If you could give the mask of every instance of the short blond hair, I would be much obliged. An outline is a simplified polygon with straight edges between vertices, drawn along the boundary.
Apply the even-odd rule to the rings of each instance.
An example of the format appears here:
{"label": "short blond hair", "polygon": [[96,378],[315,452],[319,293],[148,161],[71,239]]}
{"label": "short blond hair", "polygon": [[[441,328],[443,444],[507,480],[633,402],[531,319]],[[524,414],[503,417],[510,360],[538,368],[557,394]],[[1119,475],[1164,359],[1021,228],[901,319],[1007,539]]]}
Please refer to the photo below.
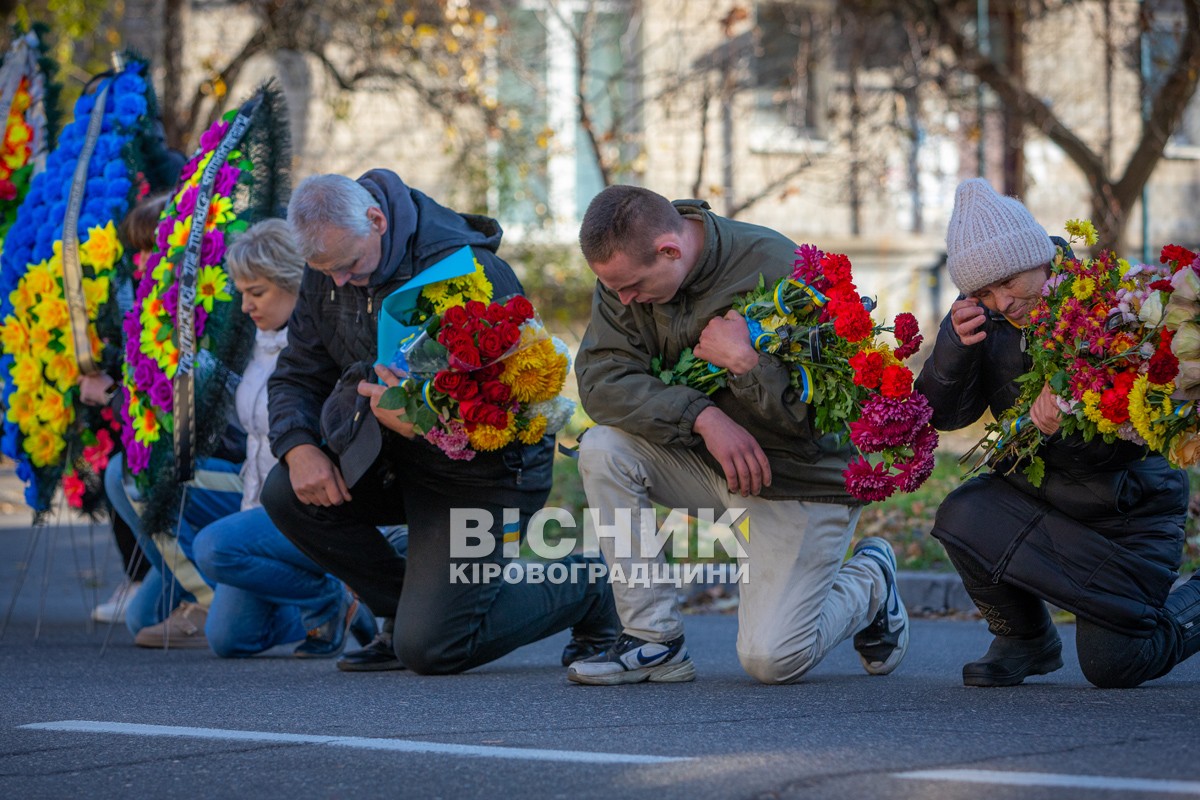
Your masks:
{"label": "short blond hair", "polygon": [[258,222],[237,237],[227,251],[227,263],[229,271],[235,281],[266,280],[293,294],[298,294],[305,261],[298,250],[291,227],[282,219],[273,218]]}

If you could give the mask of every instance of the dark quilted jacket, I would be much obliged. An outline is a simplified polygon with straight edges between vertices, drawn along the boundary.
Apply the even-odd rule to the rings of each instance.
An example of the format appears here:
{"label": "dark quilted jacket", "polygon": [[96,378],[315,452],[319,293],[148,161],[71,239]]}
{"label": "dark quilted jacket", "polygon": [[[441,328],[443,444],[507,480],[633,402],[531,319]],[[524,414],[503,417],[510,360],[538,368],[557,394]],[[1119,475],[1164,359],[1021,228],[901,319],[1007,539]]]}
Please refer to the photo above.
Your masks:
{"label": "dark quilted jacket", "polygon": [[[372,274],[368,287],[336,286],[331,277],[306,267],[297,304],[289,323],[289,344],[280,355],[276,369],[269,382],[270,435],[272,452],[279,458],[300,444],[322,445],[321,418],[326,403],[346,407],[334,416],[349,419],[357,412],[361,425],[377,425],[366,398],[357,396],[357,382],[368,375],[376,358],[379,303],[407,280],[463,246],[469,244],[493,285],[495,298],[524,292],[510,266],[495,254],[503,233],[494,218],[454,212],[406,185],[390,170],[371,170],[358,180],[380,203],[386,214],[393,206],[392,198],[399,192],[409,193],[418,211],[417,229],[407,241],[388,241],[383,248],[384,263]],[[527,490],[550,486],[553,440],[549,437],[534,446],[512,445],[501,452],[467,462],[453,462],[421,438],[409,443],[393,441],[390,431],[384,431],[384,441],[402,450],[406,457],[420,458],[432,474],[444,474],[459,482],[493,484],[495,461],[510,465],[514,483]],[[396,226],[389,225],[385,238],[396,233]]]}

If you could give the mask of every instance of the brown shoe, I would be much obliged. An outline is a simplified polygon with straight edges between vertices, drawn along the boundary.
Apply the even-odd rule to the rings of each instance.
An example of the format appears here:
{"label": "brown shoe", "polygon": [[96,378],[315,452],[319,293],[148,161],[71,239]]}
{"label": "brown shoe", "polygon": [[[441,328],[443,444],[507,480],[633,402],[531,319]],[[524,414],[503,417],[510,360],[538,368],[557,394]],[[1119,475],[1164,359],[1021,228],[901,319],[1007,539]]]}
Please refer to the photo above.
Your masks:
{"label": "brown shoe", "polygon": [[190,649],[207,648],[208,644],[204,629],[208,610],[196,604],[184,601],[176,608],[164,622],[141,629],[135,637],[135,645],[147,648],[170,648]]}

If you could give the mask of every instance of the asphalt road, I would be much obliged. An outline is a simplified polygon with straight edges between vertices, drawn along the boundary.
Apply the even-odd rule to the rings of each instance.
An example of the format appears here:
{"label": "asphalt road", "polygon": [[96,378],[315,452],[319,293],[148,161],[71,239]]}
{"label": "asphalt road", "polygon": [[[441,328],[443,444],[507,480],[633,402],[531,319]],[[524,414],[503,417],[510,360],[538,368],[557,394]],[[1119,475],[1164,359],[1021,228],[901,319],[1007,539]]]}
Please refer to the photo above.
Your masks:
{"label": "asphalt road", "polygon": [[[296,661],[285,654],[225,662],[205,652],[139,650],[121,627],[102,656],[106,627],[89,631],[84,621],[92,570],[111,580],[117,565],[100,530],[89,552],[87,531],[78,530],[73,548],[65,531],[42,535],[0,646],[0,798],[345,797],[914,798],[1110,798],[1200,795],[1199,660],[1135,691],[1100,691],[1088,686],[1077,667],[1071,626],[1062,626],[1068,661],[1064,670],[1010,690],[965,689],[959,682],[960,665],[983,652],[989,639],[980,622],[916,620],[910,654],[898,673],[883,678],[865,676],[849,643],[842,644],[802,685],[760,686],[742,673],[734,653],[735,616],[689,616],[686,636],[700,673],[695,684],[584,687],[568,684],[557,662],[565,633],[462,676],[429,678],[403,673],[341,675],[330,662]],[[30,537],[28,530],[0,528],[0,615],[6,613]],[[44,542],[55,542],[47,578]]]}

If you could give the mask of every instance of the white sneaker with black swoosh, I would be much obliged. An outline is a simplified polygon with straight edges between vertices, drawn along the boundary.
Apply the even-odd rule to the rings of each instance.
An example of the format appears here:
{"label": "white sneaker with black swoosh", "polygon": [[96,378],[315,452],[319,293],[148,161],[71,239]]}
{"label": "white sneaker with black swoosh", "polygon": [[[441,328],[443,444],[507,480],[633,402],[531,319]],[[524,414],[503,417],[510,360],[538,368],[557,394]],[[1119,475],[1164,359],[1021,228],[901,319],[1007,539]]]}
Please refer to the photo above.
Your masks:
{"label": "white sneaker with black swoosh", "polygon": [[569,666],[568,679],[573,682],[591,685],[612,685],[643,682],[687,682],[695,679],[695,670],[682,636],[663,643],[649,642],[623,633],[608,650],[586,659],[576,661]]}
{"label": "white sneaker with black swoosh", "polygon": [[899,595],[896,582],[897,565],[892,546],[884,539],[877,537],[867,537],[857,544],[853,552],[855,556],[862,554],[877,562],[881,568],[885,582],[885,592],[882,603],[875,617],[869,625],[854,636],[853,643],[866,671],[873,675],[885,675],[895,670],[904,658],[909,643],[909,618],[903,601]]}

